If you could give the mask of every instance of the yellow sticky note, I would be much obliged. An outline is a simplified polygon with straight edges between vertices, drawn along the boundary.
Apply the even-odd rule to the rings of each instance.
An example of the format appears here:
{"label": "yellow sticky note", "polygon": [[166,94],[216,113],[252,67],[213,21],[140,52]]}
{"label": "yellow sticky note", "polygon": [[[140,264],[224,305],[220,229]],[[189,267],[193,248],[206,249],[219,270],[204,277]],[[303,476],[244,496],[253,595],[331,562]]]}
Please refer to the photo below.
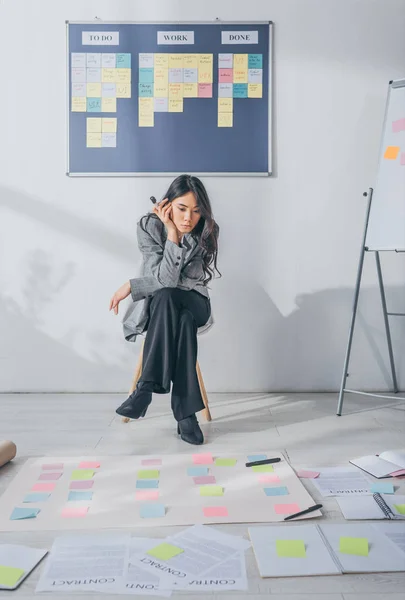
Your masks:
{"label": "yellow sticky note", "polygon": [[220,112],[219,114],[218,112],[218,127],[233,127],[233,113]]}
{"label": "yellow sticky note", "polygon": [[87,97],[90,97],[97,98],[101,97],[101,83],[87,83]]}
{"label": "yellow sticky note", "polygon": [[239,68],[233,70],[233,83],[248,83],[248,69],[243,69]]}
{"label": "yellow sticky note", "polygon": [[234,70],[243,70],[248,69],[248,54],[234,54],[233,57],[233,66]]}
{"label": "yellow sticky note", "polygon": [[186,98],[191,98],[198,97],[198,84],[196,83],[184,83],[183,86],[183,97]]}
{"label": "yellow sticky note", "polygon": [[103,97],[102,100],[102,112],[116,112],[117,109],[116,98],[110,97]]}
{"label": "yellow sticky note", "polygon": [[115,80],[118,83],[130,83],[131,81],[131,69],[129,68],[118,68],[120,69],[116,69]]}
{"label": "yellow sticky note", "polygon": [[[92,478],[95,472],[94,470],[88,469],[78,469],[72,471],[71,480],[84,480]],[[100,147],[101,145],[101,134],[98,135],[100,135]],[[95,135],[97,136],[98,134],[88,134],[91,135]]]}
{"label": "yellow sticky note", "polygon": [[384,155],[384,159],[388,159],[395,160],[397,157],[400,150],[400,147],[396,146],[388,146],[386,150]]}
{"label": "yellow sticky note", "polygon": [[166,53],[155,53],[154,56],[154,64],[155,72],[158,67],[163,67],[167,70],[168,69],[169,59],[169,55]]}
{"label": "yellow sticky note", "polygon": [[223,490],[222,486],[216,485],[201,485],[200,488],[200,495],[203,496],[222,496],[223,494]]}
{"label": "yellow sticky note", "polygon": [[117,118],[113,117],[114,118],[103,118],[101,119],[102,123],[102,132],[105,133],[116,133],[117,131]]}
{"label": "yellow sticky note", "polygon": [[304,541],[300,540],[276,540],[276,548],[277,556],[281,557],[296,558],[306,558],[306,551]]}
{"label": "yellow sticky note", "polygon": [[397,512],[402,515],[405,515],[405,504],[396,504],[394,506]]}
{"label": "yellow sticky note", "polygon": [[224,98],[220,97],[222,98],[218,98],[218,112],[221,113],[225,112],[226,113],[232,113],[233,111],[233,98]]}
{"label": "yellow sticky note", "polygon": [[256,465],[251,467],[252,471],[260,473],[267,472],[274,472],[274,468],[273,465],[269,464],[265,465]]}
{"label": "yellow sticky note", "polygon": [[166,81],[166,83],[161,83],[155,82],[154,85],[154,97],[157,98],[163,98],[168,97],[169,93],[169,85]]}
{"label": "yellow sticky note", "polygon": [[23,569],[12,567],[4,566],[0,565],[0,585],[8,587],[14,587],[25,572]]}
{"label": "yellow sticky note", "polygon": [[168,68],[158,67],[154,69],[154,83],[163,84],[168,84]]}
{"label": "yellow sticky note", "polygon": [[183,57],[183,68],[188,69],[194,69],[198,68],[198,60],[199,54],[184,54]]}
{"label": "yellow sticky note", "polygon": [[[101,148],[102,146],[102,133],[87,133],[86,140],[86,147],[91,148]],[[88,477],[73,477],[73,475],[72,474],[72,479],[88,479]]]}
{"label": "yellow sticky note", "polygon": [[262,84],[248,84],[248,97],[251,98],[262,98]]}
{"label": "yellow sticky note", "polygon": [[184,552],[183,549],[168,543],[164,542],[157,546],[147,551],[146,554],[154,557],[160,560],[168,560]]}
{"label": "yellow sticky note", "polygon": [[368,538],[341,537],[340,538],[339,545],[339,549],[340,553],[361,556],[368,556],[369,552]]}
{"label": "yellow sticky note", "polygon": [[131,84],[117,83],[116,88],[116,97],[119,98],[131,98]]}
{"label": "yellow sticky note", "polygon": [[138,471],[137,476],[138,479],[159,479],[160,472],[161,471],[157,470],[152,469],[154,470],[144,470]]}
{"label": "yellow sticky note", "polygon": [[117,69],[115,68],[102,68],[102,82],[105,83],[112,83],[116,82],[116,75]]}
{"label": "yellow sticky note", "polygon": [[183,56],[182,52],[177,54],[169,54],[168,67],[171,68],[183,68]]}
{"label": "yellow sticky note", "polygon": [[101,118],[87,118],[86,121],[86,129],[87,133],[101,133],[102,129],[101,128]]}
{"label": "yellow sticky note", "polygon": [[154,127],[154,98],[146,97],[139,97],[138,100],[138,121],[140,127]]}
{"label": "yellow sticky note", "polygon": [[213,83],[213,54],[198,54],[198,83]]}
{"label": "yellow sticky note", "polygon": [[152,112],[152,115],[139,115],[139,127],[154,127],[154,115]]}
{"label": "yellow sticky note", "polygon": [[72,97],[72,101],[71,108],[72,112],[86,112],[87,110],[87,104],[86,97]]}
{"label": "yellow sticky note", "polygon": [[172,99],[182,99],[183,97],[183,84],[181,83],[171,83],[168,85],[169,89],[169,98]]}
{"label": "yellow sticky note", "polygon": [[183,112],[183,99],[179,100],[177,100],[169,99],[169,111],[167,112]]}

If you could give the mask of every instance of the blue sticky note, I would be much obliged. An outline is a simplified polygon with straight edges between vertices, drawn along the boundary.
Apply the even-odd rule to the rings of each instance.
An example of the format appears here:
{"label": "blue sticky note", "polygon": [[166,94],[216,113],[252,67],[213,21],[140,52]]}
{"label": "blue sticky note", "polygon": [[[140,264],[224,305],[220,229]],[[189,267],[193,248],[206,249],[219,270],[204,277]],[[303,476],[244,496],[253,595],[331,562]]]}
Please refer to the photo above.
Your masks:
{"label": "blue sticky note", "polygon": [[139,82],[142,83],[153,83],[154,81],[154,69],[152,68],[140,68],[139,71]]}
{"label": "blue sticky note", "polygon": [[264,488],[264,493],[265,491],[266,496],[277,496],[288,495],[289,493],[287,487],[283,486],[280,487]]}
{"label": "blue sticky note", "polygon": [[78,501],[85,500],[83,501],[92,500],[93,492],[91,491],[78,491],[72,490],[74,491],[70,491],[68,497],[68,501]]}
{"label": "blue sticky note", "polygon": [[141,518],[148,518],[165,517],[165,507],[163,504],[155,503],[145,503],[140,506],[140,514]]}
{"label": "blue sticky note", "polygon": [[263,67],[262,54],[249,54],[248,57],[248,69],[262,69]]}
{"label": "blue sticky note", "polygon": [[248,84],[246,83],[234,83],[233,86],[233,98],[247,98],[248,96]]}
{"label": "blue sticky note", "polygon": [[117,53],[116,58],[116,67],[119,68],[131,68],[131,54],[129,53]]}
{"label": "blue sticky note", "polygon": [[139,489],[149,489],[158,488],[159,482],[159,480],[148,480],[144,479],[146,480],[137,480],[136,483],[136,488]]}
{"label": "blue sticky note", "polygon": [[138,86],[138,93],[139,97],[153,97],[153,83],[139,83]]}
{"label": "blue sticky note", "polygon": [[248,455],[248,457],[247,457],[249,462],[253,462],[267,459],[267,455],[262,454],[258,454],[256,455]]}
{"label": "blue sticky note", "polygon": [[89,98],[88,96],[87,101],[87,112],[101,112],[101,98]]}
{"label": "blue sticky note", "polygon": [[37,514],[40,512],[40,508],[23,508],[15,507],[10,517],[10,520],[16,520],[32,518],[36,518]]}
{"label": "blue sticky note", "polygon": [[394,494],[394,487],[392,483],[384,482],[379,482],[373,484],[370,489],[371,493],[373,493]]}
{"label": "blue sticky note", "polygon": [[187,469],[187,475],[192,476],[203,476],[208,475],[208,467],[190,467],[188,468]]}
{"label": "blue sticky note", "polygon": [[23,500],[23,503],[30,503],[41,502],[45,501],[50,497],[50,493],[43,493],[37,492],[39,493],[30,493],[25,496]]}

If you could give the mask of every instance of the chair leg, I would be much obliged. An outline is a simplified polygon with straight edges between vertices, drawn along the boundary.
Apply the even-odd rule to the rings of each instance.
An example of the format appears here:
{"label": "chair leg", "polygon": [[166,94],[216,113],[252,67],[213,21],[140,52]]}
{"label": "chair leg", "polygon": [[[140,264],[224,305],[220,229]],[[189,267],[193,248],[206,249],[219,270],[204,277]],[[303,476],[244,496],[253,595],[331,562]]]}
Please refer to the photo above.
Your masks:
{"label": "chair leg", "polygon": [[204,416],[207,421],[211,421],[212,419],[208,404],[208,399],[201,372],[198,361],[197,360],[196,367],[197,375],[201,393],[203,401],[205,408],[203,412]]}
{"label": "chair leg", "polygon": [[[140,351],[140,352],[137,365],[135,371],[132,383],[129,391],[129,395],[134,391],[142,373],[143,352],[144,344],[144,340],[143,342]],[[121,422],[127,423],[131,420],[129,417],[123,417]]]}

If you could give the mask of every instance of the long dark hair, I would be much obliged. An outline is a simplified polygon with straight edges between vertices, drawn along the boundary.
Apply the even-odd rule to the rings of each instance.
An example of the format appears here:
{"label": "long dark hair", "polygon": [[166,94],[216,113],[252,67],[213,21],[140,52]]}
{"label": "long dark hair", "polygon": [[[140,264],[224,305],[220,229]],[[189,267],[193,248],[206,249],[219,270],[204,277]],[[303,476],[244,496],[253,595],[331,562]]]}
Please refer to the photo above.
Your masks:
{"label": "long dark hair", "polygon": [[[194,176],[185,174],[179,176],[170,184],[169,188],[164,197],[170,202],[190,192],[194,194],[201,216],[199,221],[191,233],[192,237],[196,240],[203,249],[203,269],[205,277],[204,284],[207,285],[215,276],[215,270],[221,278],[222,275],[217,267],[219,225],[214,220],[210,201],[208,195],[204,186],[200,179]],[[146,226],[149,218],[154,218],[159,220],[163,229],[164,225],[155,213],[150,213],[142,218],[140,222],[141,228],[145,231]]]}

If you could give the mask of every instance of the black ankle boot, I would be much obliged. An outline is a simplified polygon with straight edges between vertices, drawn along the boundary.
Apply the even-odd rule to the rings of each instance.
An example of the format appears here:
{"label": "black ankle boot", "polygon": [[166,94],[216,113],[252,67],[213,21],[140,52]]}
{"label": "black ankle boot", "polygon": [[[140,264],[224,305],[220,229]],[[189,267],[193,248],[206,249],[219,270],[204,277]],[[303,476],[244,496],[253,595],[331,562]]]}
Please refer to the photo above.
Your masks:
{"label": "black ankle boot", "polygon": [[149,382],[139,382],[134,391],[116,410],[116,413],[121,416],[133,419],[137,419],[145,416],[148,407],[152,400],[153,383]]}
{"label": "black ankle boot", "polygon": [[180,434],[182,440],[186,442],[191,444],[198,445],[203,444],[204,440],[203,434],[200,428],[195,413],[186,418],[179,421],[177,428],[177,433]]}

